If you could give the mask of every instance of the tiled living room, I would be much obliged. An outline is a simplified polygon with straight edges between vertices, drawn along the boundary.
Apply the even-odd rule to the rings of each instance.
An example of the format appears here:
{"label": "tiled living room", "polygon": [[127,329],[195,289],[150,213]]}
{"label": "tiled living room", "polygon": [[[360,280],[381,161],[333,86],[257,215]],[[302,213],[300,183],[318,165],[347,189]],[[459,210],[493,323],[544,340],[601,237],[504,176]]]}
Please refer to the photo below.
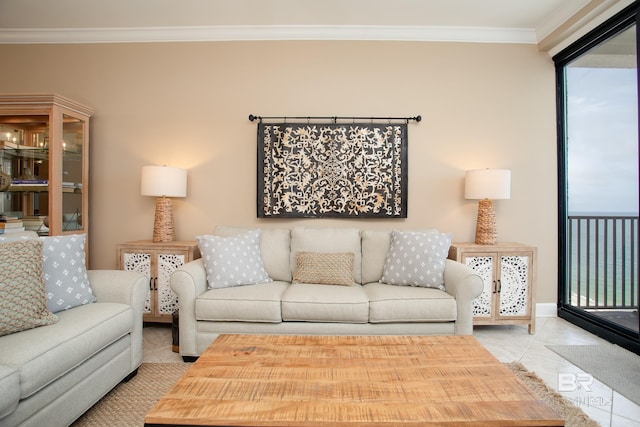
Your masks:
{"label": "tiled living room", "polygon": [[[181,350],[187,358],[200,355],[218,333],[317,336],[431,336],[463,339],[470,334],[501,363],[486,370],[450,363],[438,372],[479,374],[481,379],[468,387],[476,416],[485,410],[478,401],[504,400],[517,407],[523,396],[500,382],[497,373],[515,372],[536,393],[548,392],[545,402],[558,402],[553,389],[591,419],[565,417],[568,425],[636,426],[640,417],[638,311],[638,228],[637,0],[323,0],[135,0],[63,0],[0,0],[0,54],[4,61],[0,89],[0,244],[2,269],[0,312],[21,313],[23,285],[37,285],[38,319],[26,329],[0,328],[0,425],[134,425],[142,425],[142,412],[133,423],[108,412],[115,399],[137,406],[141,381],[150,381],[157,392],[144,403],[160,399],[188,366],[172,344],[171,314],[179,308],[184,337]],[[264,269],[240,249],[229,257],[242,283],[215,283],[216,267],[193,259],[215,259],[221,240],[260,248]],[[403,260],[425,241],[438,256],[412,271]],[[451,395],[467,403],[459,388],[442,390],[444,402]],[[29,241],[5,243],[24,229]],[[42,280],[29,280],[43,272],[46,310],[42,307]],[[356,228],[357,243],[342,244]],[[132,381],[120,383],[140,366]]]}

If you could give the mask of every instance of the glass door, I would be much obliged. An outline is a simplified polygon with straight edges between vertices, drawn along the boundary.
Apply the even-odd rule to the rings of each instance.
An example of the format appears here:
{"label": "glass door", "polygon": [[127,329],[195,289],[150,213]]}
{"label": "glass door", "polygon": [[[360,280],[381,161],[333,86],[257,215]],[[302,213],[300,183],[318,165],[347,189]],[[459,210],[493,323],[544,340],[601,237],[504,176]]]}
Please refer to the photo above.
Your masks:
{"label": "glass door", "polygon": [[83,178],[83,167],[84,135],[85,121],[66,114],[63,115],[62,170],[62,204],[63,220],[62,227],[63,231],[75,231],[84,229],[82,212],[83,212],[84,195],[83,189],[84,185]]}
{"label": "glass door", "polygon": [[638,271],[638,231],[639,182],[637,12],[637,4],[555,57],[558,84],[559,146],[559,315],[634,351],[640,351],[638,305],[640,286]]}

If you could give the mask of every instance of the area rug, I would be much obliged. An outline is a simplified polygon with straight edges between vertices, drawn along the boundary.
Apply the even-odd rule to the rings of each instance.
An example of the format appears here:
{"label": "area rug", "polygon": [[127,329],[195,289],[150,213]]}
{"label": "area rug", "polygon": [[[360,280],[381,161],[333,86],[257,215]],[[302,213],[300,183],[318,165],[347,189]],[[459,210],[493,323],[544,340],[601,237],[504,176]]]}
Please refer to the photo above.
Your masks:
{"label": "area rug", "polygon": [[532,390],[537,395],[556,412],[559,416],[565,420],[565,427],[577,426],[584,427],[599,427],[599,424],[587,416],[581,409],[574,405],[567,399],[549,387],[533,372],[527,370],[523,365],[518,362],[505,363],[508,368]]}
{"label": "area rug", "polygon": [[143,363],[140,367],[137,375],[128,382],[122,383],[117,386],[72,425],[74,427],[102,427],[106,426],[115,427],[139,427],[144,425],[144,418],[146,414],[166,393],[181,377],[192,364],[188,363]]}
{"label": "area rug", "polygon": [[640,356],[621,347],[613,344],[604,344],[602,345],[548,345],[547,347],[609,387],[640,406]]}
{"label": "area rug", "polygon": [[[102,427],[106,426],[115,427],[143,427],[145,415],[152,407],[186,371],[192,365],[188,363],[144,363],[140,368],[138,373],[130,382],[120,384],[73,424],[72,427]],[[597,427],[598,425],[584,414],[580,409],[545,385],[543,381],[533,373],[526,370],[519,362],[513,362],[505,365],[513,372],[535,393],[559,415],[564,418],[567,427]]]}

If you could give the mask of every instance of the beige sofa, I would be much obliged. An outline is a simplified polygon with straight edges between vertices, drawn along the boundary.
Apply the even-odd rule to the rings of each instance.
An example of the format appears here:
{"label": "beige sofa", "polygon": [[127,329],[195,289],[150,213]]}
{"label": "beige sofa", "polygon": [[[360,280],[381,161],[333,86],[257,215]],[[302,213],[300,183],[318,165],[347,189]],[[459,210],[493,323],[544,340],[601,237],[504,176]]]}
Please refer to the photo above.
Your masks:
{"label": "beige sofa", "polygon": [[0,426],[62,426],[69,425],[91,407],[121,381],[135,374],[142,360],[142,313],[148,290],[148,281],[143,275],[134,272],[111,270],[90,270],[86,272],[96,301],[58,312],[55,323],[0,336]]}
{"label": "beige sofa", "polygon": [[[353,228],[295,227],[291,229],[281,228],[261,228],[259,244],[264,266],[272,282],[210,289],[207,280],[206,257],[187,263],[172,274],[170,283],[179,300],[179,335],[180,353],[186,361],[200,355],[220,333],[284,334],[379,335],[419,335],[472,334],[472,302],[482,291],[482,279],[466,265],[448,259],[444,261],[444,289],[392,285],[380,282],[391,243],[392,231],[361,230]],[[312,283],[291,283],[296,267],[296,256],[301,252],[328,253],[354,253],[353,272],[354,284],[350,286]],[[249,229],[219,226],[214,231],[215,236],[232,236],[244,233]],[[427,229],[423,233],[437,233],[436,229]]]}

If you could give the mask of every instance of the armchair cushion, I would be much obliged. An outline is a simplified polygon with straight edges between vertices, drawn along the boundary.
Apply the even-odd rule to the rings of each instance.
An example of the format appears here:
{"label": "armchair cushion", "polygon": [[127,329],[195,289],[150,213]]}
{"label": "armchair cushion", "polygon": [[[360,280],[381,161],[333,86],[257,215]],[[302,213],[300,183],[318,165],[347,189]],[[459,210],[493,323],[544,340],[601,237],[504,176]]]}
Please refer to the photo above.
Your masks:
{"label": "armchair cushion", "polygon": [[19,402],[20,395],[17,391],[20,386],[20,378],[19,371],[14,367],[6,365],[0,365],[0,418],[1,418],[10,413],[16,408]]}
{"label": "armchair cushion", "polygon": [[134,312],[128,305],[112,303],[97,303],[77,307],[71,310],[62,311],[58,315],[59,321],[55,324],[41,328],[37,328],[4,337],[0,354],[0,363],[12,366],[19,366],[21,399],[29,397],[91,358],[97,351],[102,350],[131,332],[134,321]]}

